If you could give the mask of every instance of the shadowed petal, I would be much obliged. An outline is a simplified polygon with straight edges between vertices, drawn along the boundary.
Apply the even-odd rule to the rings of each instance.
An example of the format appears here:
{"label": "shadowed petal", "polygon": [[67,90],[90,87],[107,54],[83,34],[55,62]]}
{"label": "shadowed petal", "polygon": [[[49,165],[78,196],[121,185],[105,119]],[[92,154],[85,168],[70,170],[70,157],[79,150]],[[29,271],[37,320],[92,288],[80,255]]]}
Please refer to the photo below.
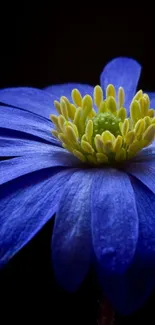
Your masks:
{"label": "shadowed petal", "polygon": [[92,188],[92,233],[94,250],[99,263],[108,274],[115,273],[123,273],[131,263],[135,252],[138,236],[138,218],[134,194],[129,178],[126,174],[117,170],[108,168],[97,172],[94,178]]}
{"label": "shadowed petal", "polygon": [[55,213],[64,188],[64,183],[68,181],[73,171],[66,170],[66,171],[60,169],[48,168],[48,169],[36,172],[26,175],[0,186],[0,264],[1,266],[7,262],[25,245],[26,245]]}
{"label": "shadowed petal", "polygon": [[140,259],[145,266],[145,262],[148,266],[152,265],[155,269],[155,185],[153,186],[149,186],[153,188],[154,194],[152,191],[139,181],[134,178],[132,178],[132,185],[135,193],[137,210],[138,211],[139,223],[139,241],[138,239],[136,254],[138,255],[139,261]]}
{"label": "shadowed petal", "polygon": [[91,210],[90,199],[92,178],[93,176],[93,171],[86,170],[84,171],[77,171],[70,179],[66,185],[59,206],[57,214],[53,233],[52,248],[53,252],[52,256],[54,269],[57,279],[61,286],[70,291],[75,291],[84,279],[90,267],[92,251],[91,236]]}
{"label": "shadowed petal", "polygon": [[150,294],[154,288],[154,282],[155,284],[154,277],[155,269],[145,266],[140,265],[139,260],[135,259],[133,263],[128,270],[125,275],[111,275],[105,274],[100,270],[99,280],[107,297],[111,302],[115,310],[121,314],[129,315],[137,311],[137,309],[141,308],[148,298]]}
{"label": "shadowed petal", "polygon": [[136,250],[135,257],[132,264],[129,268],[124,276],[109,276],[105,275],[100,271],[100,279],[102,282],[103,287],[111,301],[117,310],[121,313],[128,314],[132,313],[142,306],[147,300],[149,296],[154,289],[155,285],[155,276],[154,278],[155,270],[155,212],[155,195],[146,187],[140,182],[133,177],[132,178],[132,185],[135,193],[137,209],[139,220],[139,236]]}
{"label": "shadowed petal", "polygon": [[103,70],[100,77],[100,81],[103,91],[105,92],[108,84],[113,84],[115,87],[117,92],[119,87],[123,87],[125,91],[125,106],[128,110],[129,109],[129,105],[132,99],[135,94],[141,71],[141,67],[139,63],[136,61],[130,58],[123,57],[119,57],[115,59],[114,59],[107,64]]}

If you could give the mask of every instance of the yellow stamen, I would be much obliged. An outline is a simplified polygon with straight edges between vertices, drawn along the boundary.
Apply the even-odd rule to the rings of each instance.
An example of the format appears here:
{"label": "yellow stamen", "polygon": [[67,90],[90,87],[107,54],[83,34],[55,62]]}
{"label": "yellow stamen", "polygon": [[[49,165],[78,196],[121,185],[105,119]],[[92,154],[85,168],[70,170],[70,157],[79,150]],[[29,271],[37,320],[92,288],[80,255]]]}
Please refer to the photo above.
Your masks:
{"label": "yellow stamen", "polygon": [[149,115],[148,114],[148,104],[146,98],[143,96],[144,97],[140,98],[139,103],[140,101],[140,105],[142,117]]}
{"label": "yellow stamen", "polygon": [[121,127],[121,132],[123,137],[125,137],[127,134],[129,130],[129,120],[127,119],[125,119],[123,123],[120,123]]}
{"label": "yellow stamen", "polygon": [[96,86],[94,89],[94,101],[95,105],[99,108],[101,104],[103,101],[103,92],[101,87],[100,86]]}
{"label": "yellow stamen", "polygon": [[118,94],[118,107],[120,108],[124,105],[125,97],[124,89],[121,87],[119,87]]}
{"label": "yellow stamen", "polygon": [[94,140],[96,149],[96,151],[99,153],[103,153],[104,144],[103,141],[102,136],[98,134],[98,136],[97,134]]}
{"label": "yellow stamen", "polygon": [[73,110],[72,104],[70,104],[69,100],[64,96],[62,96],[61,99],[65,102],[67,109],[68,116],[69,118],[73,118],[76,110],[76,106],[74,111],[74,108]]}
{"label": "yellow stamen", "polygon": [[75,115],[76,111],[76,109],[75,105],[74,105],[70,103],[70,116],[71,120],[74,120]]}
{"label": "yellow stamen", "polygon": [[122,146],[123,141],[122,136],[118,135],[118,136],[115,141],[114,146],[114,151],[115,153],[119,152]]}
{"label": "yellow stamen", "polygon": [[82,100],[83,116],[84,121],[91,112],[93,107],[93,103],[92,99],[90,95],[85,95]]}
{"label": "yellow stamen", "polygon": [[145,126],[145,123],[143,119],[139,119],[141,120],[138,120],[136,124],[134,129],[136,137],[137,136],[139,136],[143,134]]}
{"label": "yellow stamen", "polygon": [[[50,117],[55,126],[55,130],[52,130],[52,134],[61,142],[63,147],[74,155],[83,162],[98,166],[100,165],[117,163],[126,160],[131,159],[139,151],[150,144],[155,139],[155,124],[154,109],[150,108],[150,100],[147,94],[143,94],[142,90],[138,91],[132,100],[130,106],[130,115],[129,117],[124,106],[125,98],[125,93],[123,88],[119,86],[118,93],[118,102],[116,99],[116,91],[113,85],[111,84],[106,87],[106,96],[104,100],[102,88],[98,85],[94,88],[93,98],[89,95],[82,96],[78,89],[73,89],[71,94],[73,102],[72,104],[65,96],[60,97],[60,102],[54,100],[54,104],[59,115],[57,116],[52,114]],[[94,108],[94,104],[97,109],[97,113]]]}
{"label": "yellow stamen", "polygon": [[56,108],[58,113],[61,114],[60,103],[59,102],[55,100],[54,103],[55,108]]}
{"label": "yellow stamen", "polygon": [[66,121],[63,115],[60,115],[58,118],[58,123],[59,127],[63,133],[63,131],[64,125]]}
{"label": "yellow stamen", "polygon": [[108,109],[111,113],[115,114],[117,110],[117,106],[115,98],[111,96],[109,96],[107,100],[107,105]]}
{"label": "yellow stamen", "polygon": [[84,162],[88,161],[87,160],[85,156],[83,155],[84,154],[79,151],[75,149],[74,148],[73,153],[79,160],[80,160]]}
{"label": "yellow stamen", "polygon": [[111,96],[115,98],[116,96],[116,92],[114,86],[111,84],[109,84],[106,89],[106,97],[107,97]]}
{"label": "yellow stamen", "polygon": [[152,119],[154,116],[154,109],[150,109],[148,113],[148,114]]}
{"label": "yellow stamen", "polygon": [[151,124],[153,125],[150,125],[144,133],[143,136],[143,140],[145,140],[149,143],[153,141],[155,136],[155,124]]}
{"label": "yellow stamen", "polygon": [[126,109],[123,107],[122,107],[117,111],[117,115],[123,122],[125,119],[127,114],[126,113]]}
{"label": "yellow stamen", "polygon": [[93,124],[92,120],[88,120],[87,124],[86,125],[85,134],[88,142],[91,144],[91,141],[93,133]]}
{"label": "yellow stamen", "polygon": [[105,154],[101,153],[98,153],[96,154],[97,160],[99,163],[108,163],[108,158]]}
{"label": "yellow stamen", "polygon": [[77,143],[78,139],[74,130],[71,126],[67,126],[66,129],[66,135],[68,139],[70,139],[71,142],[76,143]]}
{"label": "yellow stamen", "polygon": [[106,101],[102,101],[104,102],[101,102],[99,109],[99,112],[102,113],[108,112],[108,108],[106,104]]}
{"label": "yellow stamen", "polygon": [[87,142],[83,140],[81,142],[81,146],[83,150],[87,153],[93,154],[94,152],[94,150],[91,145]]}
{"label": "yellow stamen", "polygon": [[77,127],[78,128],[80,123],[80,119],[82,114],[82,108],[80,107],[78,108],[77,108],[74,118],[73,122]]}
{"label": "yellow stamen", "polygon": [[52,130],[53,137],[54,135],[57,139],[59,135],[59,134],[56,130]]}
{"label": "yellow stamen", "polygon": [[132,131],[129,131],[125,138],[125,142],[127,146],[128,146],[133,143],[133,142],[135,138],[135,133],[132,129]]}
{"label": "yellow stamen", "polygon": [[77,107],[78,106],[81,107],[82,105],[82,97],[78,89],[73,89],[72,91],[72,95],[71,93],[73,101]]}
{"label": "yellow stamen", "polygon": [[122,161],[124,161],[126,158],[126,152],[124,148],[121,148],[119,152],[116,153],[115,159],[117,162]]}
{"label": "yellow stamen", "polygon": [[139,100],[142,96],[143,95],[143,91],[141,90],[139,90],[133,98],[133,102],[135,100]]}
{"label": "yellow stamen", "polygon": [[64,119],[68,119],[68,112],[67,105],[64,99],[62,97],[60,100],[60,104],[61,114],[66,118]]}
{"label": "yellow stamen", "polygon": [[140,103],[136,100],[135,100],[133,101],[132,102],[130,108],[130,112],[131,118],[134,122],[135,124],[141,117]]}

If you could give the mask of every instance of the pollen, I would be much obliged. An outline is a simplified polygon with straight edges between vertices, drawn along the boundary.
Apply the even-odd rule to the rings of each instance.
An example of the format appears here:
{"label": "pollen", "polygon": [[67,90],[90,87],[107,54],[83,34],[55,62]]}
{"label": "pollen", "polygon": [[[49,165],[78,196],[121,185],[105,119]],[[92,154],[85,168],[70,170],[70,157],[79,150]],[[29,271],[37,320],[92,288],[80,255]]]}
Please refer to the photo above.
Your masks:
{"label": "pollen", "polygon": [[78,89],[73,89],[71,95],[72,99],[71,103],[65,96],[60,97],[60,101],[54,101],[55,107],[59,115],[51,115],[50,118],[54,126],[52,133],[61,143],[63,147],[69,151],[80,160],[91,165],[104,165],[122,162],[130,159],[136,155],[141,150],[151,144],[155,137],[155,124],[154,109],[150,108],[150,100],[148,95],[139,90],[130,103],[130,113],[128,117],[126,108],[124,107],[125,99],[125,91],[121,86],[117,93],[115,88],[112,84],[109,84],[104,95],[102,89],[98,84],[94,89],[93,96],[87,95],[83,97]]}

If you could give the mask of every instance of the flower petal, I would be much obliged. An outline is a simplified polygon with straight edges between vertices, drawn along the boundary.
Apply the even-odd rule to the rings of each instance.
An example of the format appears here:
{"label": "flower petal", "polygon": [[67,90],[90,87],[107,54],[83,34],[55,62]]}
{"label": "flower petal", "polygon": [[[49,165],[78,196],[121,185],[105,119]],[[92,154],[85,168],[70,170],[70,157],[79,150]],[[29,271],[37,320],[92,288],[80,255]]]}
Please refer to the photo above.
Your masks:
{"label": "flower petal", "polygon": [[0,90],[0,102],[4,104],[10,105],[27,111],[32,112],[45,118],[49,119],[50,114],[54,114],[56,110],[55,109],[53,103],[55,99],[57,99],[54,94],[54,96],[43,90],[38,89],[34,88],[20,87],[16,87],[18,88],[8,88]]}
{"label": "flower petal", "polygon": [[69,170],[54,169],[47,168],[47,169],[29,174],[7,183],[6,183],[0,187],[0,264],[1,266],[9,261],[23,246],[27,244],[32,238],[46,223],[55,213],[64,188],[64,183],[68,181],[73,171]]}
{"label": "flower petal", "polygon": [[126,171],[130,174],[137,178],[139,180],[144,184],[155,194],[155,165],[154,161],[148,161],[146,162],[137,162],[133,163],[127,167],[126,166]]}
{"label": "flower petal", "polygon": [[142,306],[146,301],[153,290],[155,286],[155,276],[154,278],[155,270],[155,212],[155,195],[146,187],[141,183],[134,178],[132,178],[132,184],[135,194],[137,208],[139,220],[139,236],[135,256],[133,263],[124,276],[122,277],[114,276],[113,277],[103,276],[102,272],[102,284],[106,293],[111,300],[117,310],[121,313],[127,314],[132,313]]}
{"label": "flower petal", "polygon": [[[53,145],[44,143],[37,141],[35,141],[28,137],[28,139],[20,132],[16,131],[8,132],[11,130],[3,129],[4,133],[8,133],[7,134],[6,136],[2,136],[0,135],[0,157],[7,157],[24,156],[28,154],[34,154],[34,155],[38,153],[50,153],[52,149]],[[2,129],[0,129],[0,134],[1,134]]]}
{"label": "flower petal", "polygon": [[[35,136],[34,140],[38,139],[36,140],[42,141],[41,140],[46,143],[58,143],[58,141],[52,136],[51,131],[53,127],[53,123],[52,122],[37,115],[32,113],[21,110],[17,108],[2,106],[0,106],[0,136],[3,131],[4,133],[3,129],[15,130],[18,131]],[[1,130],[2,127],[2,131]]]}
{"label": "flower petal", "polygon": [[28,156],[14,158],[9,160],[1,161],[0,162],[0,185],[14,179],[29,173],[51,167],[75,167],[79,165],[79,163],[78,159],[69,153],[64,150],[64,152],[59,150],[59,151],[53,149],[50,153],[45,153],[26,155]]}
{"label": "flower petal", "polygon": [[154,108],[155,110],[155,92],[147,92],[148,95],[150,99],[150,104],[151,108]]}
{"label": "flower petal", "polygon": [[100,82],[104,92],[106,91],[106,88],[108,84],[113,84],[115,87],[117,92],[120,86],[124,88],[125,92],[125,107],[129,110],[129,106],[132,99],[135,94],[140,75],[141,71],[141,67],[139,63],[136,61],[130,58],[122,57],[118,57],[109,62],[106,66],[101,74],[100,78]]}
{"label": "flower petal", "polygon": [[116,311],[121,314],[128,315],[132,314],[142,307],[149,297],[151,292],[154,287],[154,272],[155,272],[154,268],[150,268],[146,266],[142,267],[136,257],[134,262],[127,271],[124,275],[105,275],[101,270],[99,280],[101,285],[107,297],[110,301]]}
{"label": "flower petal", "polygon": [[54,95],[58,97],[59,99],[61,96],[65,96],[70,100],[68,101],[72,101],[71,93],[74,88],[75,90],[75,88],[79,90],[83,98],[86,94],[93,96],[93,86],[85,84],[71,83],[67,83],[65,84],[60,84],[47,87],[43,90],[45,90],[54,96]]}
{"label": "flower petal", "polygon": [[138,236],[138,218],[134,194],[129,178],[126,174],[118,170],[108,168],[101,171],[99,169],[94,178],[92,188],[92,233],[94,250],[99,263],[108,274],[115,273],[123,273],[129,265],[134,257]]}
{"label": "flower petal", "polygon": [[90,226],[91,222],[90,199],[92,178],[93,176],[93,171],[89,170],[77,171],[70,179],[65,188],[62,196],[57,214],[53,233],[52,248],[53,251],[52,256],[54,270],[58,281],[60,285],[69,291],[73,291],[76,290],[83,280],[87,273],[90,267],[92,251],[91,232]]}
{"label": "flower petal", "polygon": [[151,161],[154,162],[155,160],[155,144],[154,141],[151,145],[143,149],[138,153],[137,154],[132,160],[133,161],[128,163],[130,167],[130,163],[132,165],[132,162],[145,162],[149,161],[150,163]]}
{"label": "flower petal", "polygon": [[132,185],[134,190],[136,201],[137,210],[139,219],[139,239],[137,244],[137,248],[136,252],[138,256],[139,260],[140,260],[145,264],[153,266],[155,269],[155,185],[151,187],[153,187],[154,193],[152,191],[139,181],[134,178],[132,178]]}

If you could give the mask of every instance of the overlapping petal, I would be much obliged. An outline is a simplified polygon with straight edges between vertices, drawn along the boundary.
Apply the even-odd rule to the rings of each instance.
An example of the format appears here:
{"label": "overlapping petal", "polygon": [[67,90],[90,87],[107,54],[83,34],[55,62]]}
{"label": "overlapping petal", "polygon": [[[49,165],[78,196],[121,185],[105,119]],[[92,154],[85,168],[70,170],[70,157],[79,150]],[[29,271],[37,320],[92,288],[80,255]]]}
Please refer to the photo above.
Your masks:
{"label": "overlapping petal", "polygon": [[87,94],[89,94],[91,97],[93,94],[93,86],[85,84],[73,83],[66,83],[64,84],[60,84],[46,87],[44,90],[46,90],[46,91],[54,96],[58,97],[60,99],[61,96],[65,96],[70,100],[68,101],[72,101],[71,93],[73,89],[78,89],[83,97]]}
{"label": "overlapping petal", "polygon": [[40,170],[40,171],[46,168],[53,167],[76,167],[80,165],[78,159],[72,155],[68,152],[62,149],[62,151],[56,148],[52,148],[52,149],[51,153],[36,154],[36,155],[33,154],[22,157],[19,157],[3,161],[0,161],[0,185],[9,181],[17,178],[24,175],[31,173],[35,171]]}
{"label": "overlapping petal", "polygon": [[7,262],[24,246],[25,246],[56,212],[64,187],[64,183],[67,182],[72,174],[72,171],[68,170],[61,170],[61,168],[47,168],[18,178],[12,181],[6,183],[0,186],[0,264],[1,266]]}
{"label": "overlapping petal", "polygon": [[24,132],[24,133],[32,135],[38,138],[38,140],[40,139],[46,143],[53,143],[55,139],[52,135],[50,130],[54,127],[52,122],[37,115],[33,113],[27,112],[23,110],[16,108],[10,107],[0,106],[0,131],[2,127],[2,129],[6,129]]}
{"label": "overlapping petal", "polygon": [[119,87],[123,87],[125,91],[125,105],[126,109],[129,109],[129,105],[134,95],[135,95],[139,79],[140,78],[141,68],[140,64],[136,61],[130,58],[124,57],[119,57],[112,60],[107,64],[103,70],[103,71],[100,76],[100,80],[101,86],[104,92],[106,91],[106,86],[107,88],[108,84],[113,84],[117,92]]}
{"label": "overlapping petal", "polygon": [[138,236],[138,218],[134,193],[128,176],[124,173],[118,170],[110,168],[98,170],[94,177],[92,189],[92,233],[94,250],[99,264],[100,264],[103,270],[109,274],[113,273],[117,274],[124,273],[128,266],[131,264],[136,248]]}
{"label": "overlapping petal", "polygon": [[[147,186],[148,186],[154,190],[153,179],[151,183],[151,175],[153,178],[153,174],[151,173],[149,181],[145,181],[146,177],[146,174],[141,179],[140,174],[142,175],[142,168],[139,173],[138,170],[141,166],[137,166],[137,172],[138,173],[132,172],[136,177],[132,176],[131,180],[136,199],[136,203],[139,221],[139,235],[135,255],[132,263],[125,274],[122,276],[105,274],[100,269],[100,279],[104,289],[106,293],[117,310],[121,313],[126,314],[130,314],[134,312],[144,304],[153,290],[155,286],[155,279],[154,275],[155,271],[155,231],[154,233],[155,225],[155,195]],[[142,182],[146,183],[146,187]],[[141,181],[136,179],[140,178]]]}
{"label": "overlapping petal", "polygon": [[55,109],[53,104],[55,99],[57,99],[54,94],[54,96],[43,90],[27,87],[18,87],[14,88],[10,88],[2,89],[0,91],[0,103],[6,104],[12,106],[19,108],[43,117],[47,119],[49,119],[50,114],[55,113]]}
{"label": "overlapping petal", "polygon": [[103,289],[103,290],[107,297],[111,302],[114,307],[120,314],[129,315],[135,312],[142,307],[145,302],[146,302],[150,295],[153,290],[155,282],[154,279],[154,274],[155,270],[146,265],[142,266],[136,257],[132,264],[129,268],[127,272],[123,275],[112,275],[104,274],[103,270],[100,270],[99,275],[99,282]]}
{"label": "overlapping petal", "polygon": [[84,279],[89,269],[91,263],[92,251],[91,228],[91,187],[93,175],[93,170],[86,170],[84,171],[78,171],[74,173],[66,185],[58,208],[56,218],[52,242],[52,257],[54,270],[58,281],[64,288],[70,291],[75,291]]}

